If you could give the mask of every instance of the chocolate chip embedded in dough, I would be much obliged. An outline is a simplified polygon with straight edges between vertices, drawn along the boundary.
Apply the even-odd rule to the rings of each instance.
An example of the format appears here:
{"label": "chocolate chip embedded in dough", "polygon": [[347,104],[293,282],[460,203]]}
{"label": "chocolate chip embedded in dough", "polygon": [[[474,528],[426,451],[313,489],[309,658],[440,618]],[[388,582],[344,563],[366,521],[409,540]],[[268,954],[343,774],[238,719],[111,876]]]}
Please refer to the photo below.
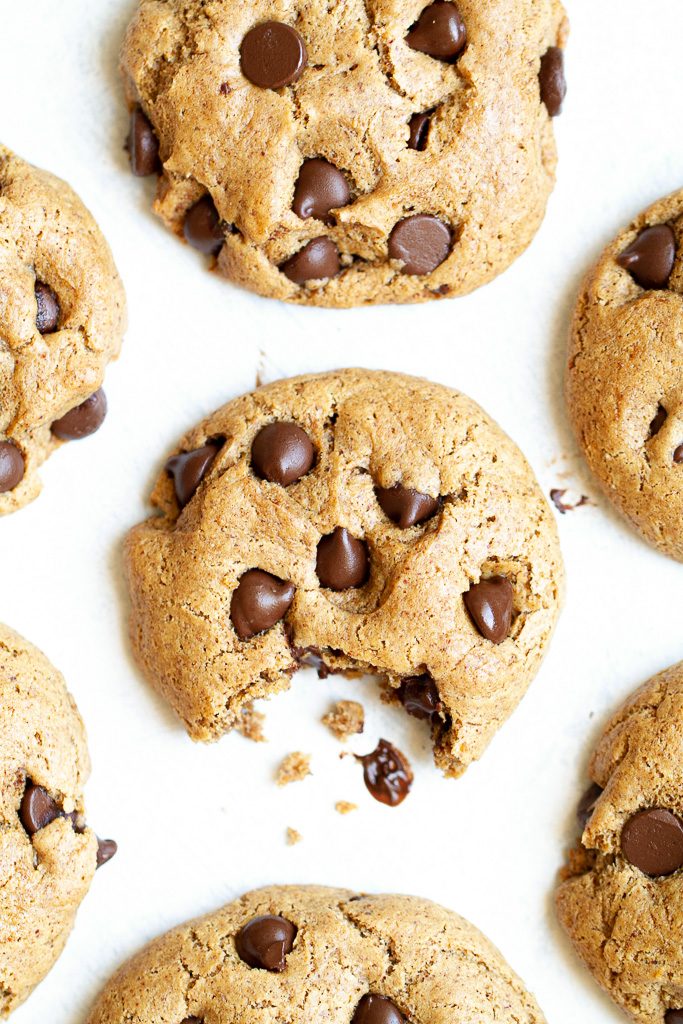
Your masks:
{"label": "chocolate chip embedded in dough", "polygon": [[235,936],[235,944],[239,957],[252,968],[263,969],[273,972],[283,972],[286,966],[286,956],[291,952],[297,932],[295,925],[283,917],[276,915],[260,915],[247,922]]}

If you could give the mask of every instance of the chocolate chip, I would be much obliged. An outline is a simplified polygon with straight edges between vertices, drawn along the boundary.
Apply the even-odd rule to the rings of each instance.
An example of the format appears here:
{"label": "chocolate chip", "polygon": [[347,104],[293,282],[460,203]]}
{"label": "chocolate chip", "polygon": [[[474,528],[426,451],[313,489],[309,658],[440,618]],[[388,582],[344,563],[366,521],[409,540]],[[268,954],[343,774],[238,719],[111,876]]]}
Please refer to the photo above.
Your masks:
{"label": "chocolate chip", "polygon": [[315,449],[306,432],[297,424],[289,422],[274,422],[261,429],[253,441],[251,450],[252,464],[258,475],[268,481],[287,486],[295,482],[308,473],[315,462]]}
{"label": "chocolate chip", "polygon": [[388,997],[372,994],[366,994],[360,1001],[352,1019],[352,1024],[404,1024],[404,1018],[395,1005]]}
{"label": "chocolate chip", "polygon": [[363,586],[367,579],[369,572],[369,558],[367,546],[364,541],[354,537],[345,528],[337,527],[332,533],[322,538],[317,547],[316,571],[321,586],[337,591]]}
{"label": "chocolate chip", "polygon": [[164,467],[173,479],[176,499],[180,508],[184,508],[194,495],[199,485],[209,470],[221,446],[220,442],[210,442],[197,449],[171,457]]}
{"label": "chocolate chip", "polygon": [[242,74],[254,84],[262,88],[277,89],[297,81],[306,66],[308,58],[305,44],[299,33],[289,25],[276,21],[267,21],[251,29],[244,37],[240,49]]}
{"label": "chocolate chip", "polygon": [[317,158],[307,160],[302,164],[296,185],[292,208],[295,214],[302,219],[313,217],[329,224],[334,223],[334,218],[329,216],[331,210],[346,206],[350,202],[351,192],[347,179],[341,171],[324,159]]}
{"label": "chocolate chip", "polygon": [[430,115],[426,113],[416,113],[411,118],[409,122],[409,136],[408,147],[413,150],[422,151],[426,148],[427,139],[430,123]]}
{"label": "chocolate chip", "polygon": [[649,438],[651,439],[657,435],[666,421],[668,416],[667,412],[661,404],[659,404],[657,412],[650,425],[649,432]]}
{"label": "chocolate chip", "polygon": [[282,916],[262,915],[251,919],[235,936],[235,944],[239,957],[252,968],[258,968],[281,973],[286,968],[286,956],[291,952],[297,932],[296,926]]}
{"label": "chocolate chip", "polygon": [[510,627],[513,607],[513,589],[509,580],[501,576],[494,576],[476,583],[463,596],[464,603],[476,627],[483,637],[496,644],[502,643],[508,635]]}
{"label": "chocolate chip", "polygon": [[44,282],[36,281],[34,288],[37,306],[36,323],[37,330],[43,335],[50,334],[57,330],[60,314],[60,304],[54,291]]}
{"label": "chocolate chip", "polygon": [[390,258],[403,262],[402,273],[409,275],[425,275],[430,273],[446,260],[451,250],[453,239],[451,229],[442,221],[431,215],[420,214],[400,220],[394,227],[389,237],[388,249]]}
{"label": "chocolate chip", "polygon": [[310,280],[315,280],[334,277],[340,271],[340,265],[338,249],[331,239],[321,236],[310,241],[301,249],[282,264],[279,269],[293,282],[297,284],[303,284]]}
{"label": "chocolate chip", "polygon": [[141,108],[137,107],[131,114],[128,147],[132,171],[135,176],[144,177],[158,173],[160,169],[159,152],[159,143],[152,124]]}
{"label": "chocolate chip", "polygon": [[113,858],[117,852],[118,848],[117,844],[114,840],[108,839],[98,839],[98,847],[97,852],[96,867],[99,868]]}
{"label": "chocolate chip", "polygon": [[635,282],[645,289],[663,289],[667,287],[673,269],[676,253],[676,237],[670,225],[663,224],[645,228],[637,237],[617,258],[618,265],[629,271]]}
{"label": "chocolate chip", "polygon": [[187,211],[184,222],[184,236],[189,245],[195,249],[207,255],[216,255],[222,247],[224,240],[224,233],[221,227],[219,215],[211,197],[207,195],[202,198]]}
{"label": "chocolate chip", "polygon": [[51,430],[54,436],[61,440],[68,441],[82,439],[96,432],[102,424],[106,416],[107,410],[107,400],[104,392],[101,388],[79,405],[72,409],[59,419],[53,422]]}
{"label": "chocolate chip", "polygon": [[679,464],[683,463],[683,444],[680,444],[675,450],[673,455],[673,459],[674,463]]}
{"label": "chocolate chip", "polygon": [[467,41],[466,29],[462,17],[456,4],[447,0],[436,0],[423,10],[418,20],[406,36],[406,42],[411,48],[443,61],[454,62],[464,49]]}
{"label": "chocolate chip", "polygon": [[666,1012],[664,1019],[665,1024],[683,1024],[683,1009],[671,1009]]}
{"label": "chocolate chip", "polygon": [[677,816],[665,809],[655,808],[639,812],[629,819],[623,827],[621,838],[621,846],[623,854],[630,863],[647,875],[654,877],[668,876],[683,866],[683,824]]}
{"label": "chocolate chip", "polygon": [[403,754],[388,741],[380,739],[376,749],[368,755],[356,757],[363,764],[364,781],[367,789],[376,800],[390,806],[396,806],[402,802],[408,794],[413,781],[413,774],[409,763]]}
{"label": "chocolate chip", "polygon": [[27,780],[27,785],[21,801],[19,814],[23,825],[27,833],[32,836],[62,815],[61,809],[56,802],[43,787],[38,786]]}
{"label": "chocolate chip", "polygon": [[554,117],[560,114],[567,90],[564,68],[564,54],[562,49],[558,47],[550,47],[541,59],[539,79],[541,98],[547,109],[549,116]]}
{"label": "chocolate chip", "polygon": [[435,514],[439,506],[438,500],[416,490],[397,484],[390,488],[376,488],[376,494],[379,505],[391,521],[398,525],[402,530],[417,524],[423,522]]}
{"label": "chocolate chip", "polygon": [[11,441],[0,441],[0,493],[5,493],[14,489],[23,479],[25,472],[25,460],[20,450]]}
{"label": "chocolate chip", "polygon": [[603,788],[593,782],[589,788],[585,791],[578,803],[576,811],[577,820],[583,833],[591,817],[597,802],[603,792]]}
{"label": "chocolate chip", "polygon": [[283,618],[293,601],[296,589],[292,583],[284,581],[269,573],[258,569],[250,569],[242,576],[232,596],[230,614],[233,625],[240,639],[247,640],[275,625]]}
{"label": "chocolate chip", "polygon": [[408,677],[402,681],[399,691],[399,698],[406,711],[415,718],[432,720],[438,714],[442,707],[437,687],[430,675],[425,674],[420,676]]}

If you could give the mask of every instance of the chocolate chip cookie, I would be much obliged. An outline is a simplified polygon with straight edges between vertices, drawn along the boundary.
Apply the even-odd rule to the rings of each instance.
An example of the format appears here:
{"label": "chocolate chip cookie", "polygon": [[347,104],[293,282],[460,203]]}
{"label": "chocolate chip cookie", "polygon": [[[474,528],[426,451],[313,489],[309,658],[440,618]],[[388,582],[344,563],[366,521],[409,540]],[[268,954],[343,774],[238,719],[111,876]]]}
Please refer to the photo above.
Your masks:
{"label": "chocolate chip cookie", "polygon": [[91,883],[95,870],[116,853],[116,843],[99,839],[84,821],[83,790],[90,768],[83,723],[62,678],[41,652],[5,626],[0,625],[0,753],[2,783],[0,794],[0,1013],[5,1016],[23,1002],[56,962],[72,929],[76,912]]}
{"label": "chocolate chip cookie", "polygon": [[542,1024],[545,1019],[535,1000],[496,949],[475,927],[454,913],[424,899],[400,895],[367,895],[318,886],[281,886],[254,891],[202,919],[183,925],[154,941],[122,967],[105,988],[88,1019],[88,1024],[158,1024],[195,1024],[217,1020],[254,1024],[275,1021],[284,1024],[317,1021],[333,1024],[430,1024],[435,1021],[465,1024]]}
{"label": "chocolate chip cookie", "polygon": [[447,774],[458,775],[479,755],[522,697],[539,666],[559,612],[563,572],[554,519],[521,452],[472,400],[443,386],[397,374],[364,370],[344,370],[279,381],[228,403],[185,436],[167,462],[151,497],[158,514],[132,531],[127,541],[127,568],[132,604],[131,631],[135,653],[149,680],[168,699],[194,739],[213,740],[238,723],[244,704],[286,689],[297,666],[310,662],[324,671],[371,673],[385,679],[388,694],[432,729],[436,761]]}
{"label": "chocolate chip cookie", "polygon": [[87,437],[99,428],[106,414],[106,400],[101,387],[107,363],[118,355],[125,324],[125,297],[108,245],[87,209],[68,185],[52,175],[30,165],[0,145],[0,334],[3,342],[0,354],[0,514],[13,512],[36,497],[40,489],[37,468],[62,443]]}
{"label": "chocolate chip cookie", "polygon": [[340,307],[383,302],[413,302],[467,293],[497,276],[527,247],[541,222],[554,181],[556,157],[552,120],[560,111],[565,92],[562,49],[568,29],[560,0],[300,0],[293,4],[261,0],[245,5],[232,0],[141,0],[123,46],[122,65],[131,116],[129,147],[134,174],[159,176],[154,210],[174,232],[212,260],[220,274],[258,293],[301,304]]}
{"label": "chocolate chip cookie", "polygon": [[556,898],[559,917],[575,948],[598,982],[637,1024],[679,1024],[683,1019],[683,949],[679,938],[683,914],[683,764],[680,753],[683,730],[683,662],[652,678],[619,710],[605,728],[590,763],[591,784],[579,804],[578,813],[581,843],[572,853]]}
{"label": "chocolate chip cookie", "polygon": [[649,542],[677,560],[683,560],[683,536],[680,525],[683,514],[683,356],[683,190],[651,206],[609,245],[584,283],[574,317],[567,378],[567,400],[576,433],[590,466],[611,500]]}

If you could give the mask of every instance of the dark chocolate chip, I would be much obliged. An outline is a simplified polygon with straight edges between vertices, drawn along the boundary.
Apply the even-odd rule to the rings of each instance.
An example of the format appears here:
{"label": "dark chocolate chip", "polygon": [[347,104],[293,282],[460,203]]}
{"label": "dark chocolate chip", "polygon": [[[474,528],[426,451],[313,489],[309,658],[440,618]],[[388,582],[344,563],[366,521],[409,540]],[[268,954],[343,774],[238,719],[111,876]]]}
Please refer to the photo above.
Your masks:
{"label": "dark chocolate chip", "polygon": [[117,852],[118,848],[117,844],[114,840],[108,839],[98,839],[98,847],[97,852],[96,867],[99,868],[113,858]]}
{"label": "dark chocolate chip", "polygon": [[409,130],[410,132],[408,146],[411,149],[423,152],[426,147],[430,121],[430,115],[426,113],[416,113],[411,118],[409,122]]}
{"label": "dark chocolate chip", "polygon": [[107,400],[104,392],[101,388],[79,405],[72,409],[59,419],[53,422],[51,430],[54,436],[61,440],[68,441],[82,439],[96,432],[102,424],[106,416],[107,410]]}
{"label": "dark chocolate chip", "polygon": [[617,263],[629,272],[638,285],[646,289],[663,289],[667,287],[673,268],[676,255],[676,237],[670,225],[663,224],[645,228],[637,237],[617,258]]}
{"label": "dark chocolate chip", "polygon": [[20,806],[20,818],[27,833],[32,836],[56,819],[61,816],[61,810],[57,803],[44,788],[27,781],[27,785]]}
{"label": "dark chocolate chip", "polygon": [[241,65],[242,72],[249,81],[262,88],[277,89],[296,82],[303,72],[308,60],[306,46],[300,34],[289,25],[276,21],[267,21],[252,28],[245,36],[240,47]]}
{"label": "dark chocolate chip", "polygon": [[567,90],[564,68],[564,51],[558,47],[550,47],[541,59],[539,79],[541,98],[547,109],[549,116],[554,117],[560,114]]}
{"label": "dark chocolate chip", "polygon": [[591,817],[597,802],[604,790],[597,783],[592,783],[584,793],[579,801],[576,811],[577,819],[582,832],[584,831]]}
{"label": "dark chocolate chip", "polygon": [[332,240],[324,236],[320,236],[310,241],[301,249],[282,264],[279,269],[293,282],[297,284],[303,284],[310,280],[316,280],[333,277],[340,271],[340,263],[338,249]]}
{"label": "dark chocolate chip", "polygon": [[683,443],[675,448],[673,455],[673,459],[674,463],[679,464],[683,463]]}
{"label": "dark chocolate chip", "polygon": [[171,457],[164,467],[173,479],[176,499],[180,508],[184,508],[194,495],[199,485],[212,465],[221,446],[219,442],[210,442],[198,449]]}
{"label": "dark chocolate chip", "polygon": [[438,500],[416,490],[397,484],[390,488],[376,488],[376,494],[378,503],[390,520],[403,529],[423,522],[435,514],[439,506]]}
{"label": "dark chocolate chip", "polygon": [[211,197],[207,195],[202,198],[187,211],[184,222],[184,236],[189,245],[195,249],[207,255],[216,255],[222,247],[224,240],[224,232],[221,227],[219,215]]}
{"label": "dark chocolate chip", "polygon": [[54,291],[44,282],[36,281],[34,289],[37,306],[36,321],[36,327],[39,332],[44,335],[55,332],[58,326],[60,314],[60,304]]}
{"label": "dark chocolate chip", "polygon": [[367,546],[364,541],[354,537],[345,528],[337,527],[332,533],[322,538],[318,545],[317,551],[316,570],[321,586],[337,591],[363,586],[367,579],[369,572],[369,558]]}
{"label": "dark chocolate chip", "polygon": [[660,403],[657,412],[650,425],[649,432],[649,438],[651,439],[657,435],[667,420],[668,414],[664,407]]}
{"label": "dark chocolate chip", "polygon": [[408,794],[413,781],[413,775],[409,762],[401,752],[386,740],[381,739],[374,751],[367,755],[356,757],[363,764],[364,781],[367,789],[376,800],[390,806],[396,806],[402,802]]}
{"label": "dark chocolate chip", "polygon": [[442,707],[437,687],[430,675],[425,674],[421,676],[409,677],[402,681],[399,691],[399,699],[408,713],[416,718],[432,720],[438,714]]}
{"label": "dark chocolate chip", "polygon": [[252,444],[251,453],[253,467],[259,476],[269,481],[285,486],[292,484],[308,473],[315,462],[315,449],[306,432],[294,422],[276,422],[267,425],[259,431]]}
{"label": "dark chocolate chip", "polygon": [[235,944],[239,957],[252,968],[259,968],[274,972],[283,972],[286,966],[286,956],[291,952],[297,932],[296,926],[282,916],[262,915],[254,918],[242,927],[235,937]]}
{"label": "dark chocolate chip", "polygon": [[141,108],[137,107],[131,114],[128,147],[132,171],[135,176],[144,177],[158,173],[160,169],[159,152],[159,143],[152,124]]}
{"label": "dark chocolate chip", "polygon": [[510,629],[513,606],[513,589],[509,580],[501,576],[494,576],[473,585],[463,596],[464,603],[476,627],[483,637],[496,644],[502,643],[508,635]]}
{"label": "dark chocolate chip", "polygon": [[25,460],[20,450],[11,441],[0,441],[0,493],[6,493],[16,488],[23,478],[25,473]]}
{"label": "dark chocolate chip", "polygon": [[359,1002],[352,1019],[352,1024],[405,1024],[404,1018],[395,1005],[389,998],[374,994],[366,994]]}
{"label": "dark chocolate chip", "polygon": [[466,28],[456,3],[445,0],[437,0],[424,8],[418,20],[408,33],[406,39],[408,46],[443,61],[454,62],[464,49],[467,41]]}
{"label": "dark chocolate chip", "polygon": [[324,159],[317,158],[307,160],[302,164],[296,186],[292,208],[295,214],[302,219],[313,217],[329,224],[334,223],[334,218],[329,216],[331,210],[346,206],[350,202],[351,192],[347,179],[341,171]]}
{"label": "dark chocolate chip", "polygon": [[639,812],[629,819],[623,827],[621,838],[621,846],[623,854],[630,863],[647,875],[654,877],[668,876],[683,866],[683,824],[677,816],[665,809],[653,808]]}
{"label": "dark chocolate chip", "polygon": [[671,1009],[666,1012],[664,1019],[665,1024],[683,1024],[683,1009]]}
{"label": "dark chocolate chip", "polygon": [[260,569],[250,569],[242,576],[232,596],[230,614],[233,625],[240,639],[247,640],[275,625],[284,617],[293,602],[296,586]]}
{"label": "dark chocolate chip", "polygon": [[409,275],[425,275],[430,273],[446,260],[451,250],[453,238],[451,230],[445,223],[432,215],[418,214],[399,221],[394,227],[389,237],[388,249],[390,258],[403,262],[402,273]]}

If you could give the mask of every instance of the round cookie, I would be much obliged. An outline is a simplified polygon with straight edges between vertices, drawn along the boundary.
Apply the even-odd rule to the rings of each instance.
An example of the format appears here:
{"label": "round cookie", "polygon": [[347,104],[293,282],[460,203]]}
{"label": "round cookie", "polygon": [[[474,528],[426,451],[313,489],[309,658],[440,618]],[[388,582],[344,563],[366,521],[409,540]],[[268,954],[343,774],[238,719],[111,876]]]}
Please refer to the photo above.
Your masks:
{"label": "round cookie", "polygon": [[125,326],[125,296],[108,245],[86,207],[67,184],[47,172],[35,168],[0,145],[0,333],[3,343],[0,353],[0,514],[14,512],[39,494],[38,466],[63,442],[87,437],[100,426],[106,413],[106,400],[101,390],[106,364],[118,355]]}
{"label": "round cookie", "polygon": [[554,181],[556,154],[551,118],[559,112],[565,92],[562,49],[568,29],[560,0],[366,0],[240,3],[235,0],[141,0],[123,43],[122,66],[132,116],[129,146],[134,174],[159,174],[154,209],[173,231],[213,259],[220,274],[259,294],[302,304],[335,307],[392,302],[413,302],[467,293],[497,276],[528,246],[541,222]]}
{"label": "round cookie", "polygon": [[0,1014],[5,1016],[23,1002],[56,962],[72,929],[77,909],[88,890],[96,869],[114,854],[117,846],[110,840],[100,841],[84,821],[83,788],[90,771],[84,726],[63,679],[41,652],[5,626],[0,627]]}
{"label": "round cookie", "polygon": [[431,726],[437,762],[448,775],[459,775],[479,755],[522,697],[539,666],[558,614],[564,575],[554,519],[521,452],[473,401],[453,390],[417,378],[366,370],[345,370],[278,381],[228,403],[183,437],[151,495],[158,514],[133,529],[127,541],[127,571],[132,602],[131,633],[136,656],[150,681],[172,705],[194,739],[213,740],[236,725],[247,702],[287,689],[295,669],[308,660],[331,671],[371,673],[384,678],[388,695]]}
{"label": "round cookie", "polygon": [[568,405],[575,432],[589,464],[610,499],[650,543],[677,560],[683,560],[683,539],[680,527],[683,509],[683,355],[680,342],[683,335],[683,190],[651,206],[609,245],[583,284],[573,322],[566,386]]}
{"label": "round cookie", "polygon": [[543,1024],[545,1019],[534,999],[497,950],[475,927],[454,913],[424,899],[400,895],[366,895],[320,886],[281,886],[252,891],[222,909],[161,936],[121,968],[109,982],[88,1019],[88,1024],[145,1024],[193,1022],[256,1024],[277,1020],[281,1024],[298,1024],[306,1020],[343,1024],[511,1024]]}

